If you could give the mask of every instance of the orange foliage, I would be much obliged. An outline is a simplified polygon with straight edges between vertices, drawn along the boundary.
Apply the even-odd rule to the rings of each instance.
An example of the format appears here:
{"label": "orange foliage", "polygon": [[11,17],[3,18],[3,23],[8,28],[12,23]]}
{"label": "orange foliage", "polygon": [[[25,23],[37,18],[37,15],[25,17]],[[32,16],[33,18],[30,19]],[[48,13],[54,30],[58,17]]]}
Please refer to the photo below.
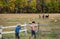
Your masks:
{"label": "orange foliage", "polygon": [[11,5],[10,3],[10,9],[13,10],[14,10],[15,6],[16,5],[12,3]]}

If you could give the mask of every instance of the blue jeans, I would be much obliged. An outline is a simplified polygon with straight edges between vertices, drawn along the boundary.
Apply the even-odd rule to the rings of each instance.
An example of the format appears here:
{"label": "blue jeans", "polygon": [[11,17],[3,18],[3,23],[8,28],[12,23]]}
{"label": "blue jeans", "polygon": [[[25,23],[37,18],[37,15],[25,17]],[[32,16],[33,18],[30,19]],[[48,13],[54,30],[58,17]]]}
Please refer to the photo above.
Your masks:
{"label": "blue jeans", "polygon": [[35,30],[31,30],[32,36],[34,36],[34,39],[36,39],[36,34]]}
{"label": "blue jeans", "polygon": [[15,33],[15,37],[19,39],[19,33]]}

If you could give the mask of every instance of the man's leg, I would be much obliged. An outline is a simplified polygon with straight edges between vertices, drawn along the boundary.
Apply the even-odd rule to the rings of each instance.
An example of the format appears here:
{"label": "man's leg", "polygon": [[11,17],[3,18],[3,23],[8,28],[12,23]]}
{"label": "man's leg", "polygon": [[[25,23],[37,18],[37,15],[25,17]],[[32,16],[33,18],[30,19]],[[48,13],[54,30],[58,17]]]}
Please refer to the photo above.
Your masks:
{"label": "man's leg", "polygon": [[36,32],[34,30],[34,39],[36,39]]}
{"label": "man's leg", "polygon": [[36,39],[36,33],[34,36],[34,39]]}
{"label": "man's leg", "polygon": [[19,39],[20,39],[19,34],[19,32],[17,36],[18,38]]}
{"label": "man's leg", "polygon": [[31,39],[33,36],[33,31],[31,29],[31,36],[30,34],[29,39]]}
{"label": "man's leg", "polygon": [[17,33],[15,33],[15,39],[17,39]]}
{"label": "man's leg", "polygon": [[15,33],[15,35],[16,39],[19,39],[19,33]]}

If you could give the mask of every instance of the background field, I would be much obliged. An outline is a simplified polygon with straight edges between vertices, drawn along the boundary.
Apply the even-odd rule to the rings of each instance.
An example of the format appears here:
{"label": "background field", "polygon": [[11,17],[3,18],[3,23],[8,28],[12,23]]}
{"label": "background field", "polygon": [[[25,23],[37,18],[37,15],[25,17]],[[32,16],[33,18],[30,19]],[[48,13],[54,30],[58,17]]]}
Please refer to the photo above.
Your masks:
{"label": "background field", "polygon": [[[42,16],[43,14],[4,14],[0,14],[0,21],[1,23],[0,24],[5,26],[6,25],[15,25],[19,23],[21,23],[28,22],[26,23],[33,21],[31,20],[35,20],[37,22],[46,23],[46,20],[47,20],[47,24],[53,17],[54,19],[52,20],[57,19],[59,19],[60,18],[60,14],[49,14],[49,19],[46,19],[43,20]],[[39,19],[39,15],[42,17]]]}
{"label": "background field", "polygon": [[[60,25],[60,14],[49,14],[49,18],[46,18],[44,19],[42,17],[43,14],[0,14],[0,21],[1,23],[0,24],[4,26],[10,26],[10,25],[13,26],[13,25],[17,25],[17,24],[24,24],[26,22],[26,23],[31,23],[33,20],[36,21],[37,24],[39,22],[40,24],[48,24],[48,26],[41,26],[41,27],[39,27],[39,30],[45,30],[45,31],[53,31],[53,32],[47,32],[47,34],[45,33],[45,34],[41,34],[41,33],[43,33],[43,32],[39,32],[39,33],[37,33],[37,38],[40,39],[40,36],[41,36],[41,39],[45,39],[46,38],[46,39],[56,39],[57,38],[60,39],[60,36],[58,32],[60,31],[60,28],[59,28],[60,26],[59,25]],[[10,39],[14,39],[15,36],[14,36],[14,34],[3,34],[3,36],[4,38],[10,38]],[[28,35],[26,37],[24,37],[24,35],[22,34],[23,32],[21,33],[20,37],[21,36],[21,39],[24,39],[25,38],[25,39],[28,39],[31,33],[30,33],[30,31],[28,31]],[[5,31],[6,32],[6,31],[14,31],[15,28],[10,28],[8,29],[8,28],[7,29],[3,29],[3,33]],[[27,29],[29,30],[30,27],[28,26]],[[39,19],[39,15],[41,16]],[[54,21],[57,20],[57,22]],[[53,33],[55,33],[54,35]],[[56,34],[57,32],[58,34]],[[44,14],[47,15],[47,14]],[[40,36],[39,36],[40,33]],[[56,26],[58,26],[56,27]],[[10,35],[8,36],[8,35]],[[38,30],[38,29],[37,29]],[[38,37],[39,36],[39,37]],[[56,36],[57,36],[57,37]],[[27,38],[26,38],[27,37]],[[55,37],[56,37],[56,38]]]}

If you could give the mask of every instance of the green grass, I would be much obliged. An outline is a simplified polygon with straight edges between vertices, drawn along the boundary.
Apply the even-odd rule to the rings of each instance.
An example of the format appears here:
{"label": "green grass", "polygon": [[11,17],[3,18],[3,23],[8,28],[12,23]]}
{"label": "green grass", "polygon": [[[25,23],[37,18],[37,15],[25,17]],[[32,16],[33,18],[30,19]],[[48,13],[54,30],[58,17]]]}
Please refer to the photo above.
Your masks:
{"label": "green grass", "polygon": [[[36,37],[38,38],[35,39],[41,39],[39,38],[44,39],[54,39],[58,36],[57,35],[51,32],[48,34],[43,34],[41,31],[40,33],[36,33]],[[29,31],[26,36],[25,36],[23,32],[20,33],[20,38],[23,39],[29,39],[29,38],[31,34]],[[5,39],[6,38],[15,39],[15,34],[3,34],[3,38]],[[33,37],[31,38],[33,39]],[[60,35],[59,34],[59,36],[60,36]]]}
{"label": "green grass", "polygon": [[[54,26],[54,25],[59,25],[60,24],[60,19],[56,18],[58,21],[55,23],[54,20],[51,21],[51,19],[39,19],[39,18],[34,18],[34,19],[31,18],[22,18],[20,19],[20,18],[15,18],[15,19],[8,19],[7,17],[6,19],[1,19],[0,22],[5,22],[1,24],[5,26],[16,25],[17,23],[14,22],[17,22],[23,24],[25,22],[29,23],[29,22],[33,21],[33,20],[36,21],[37,24],[38,22],[42,24],[50,24]],[[40,39],[41,38],[41,39],[55,39],[56,36],[60,39],[60,35],[57,36],[56,34],[52,33],[46,35],[46,34],[42,34],[42,32],[40,33],[39,34],[37,33],[37,39]],[[5,38],[15,39],[15,34],[3,34],[3,36]],[[29,32],[28,33],[27,36],[24,36],[23,32],[20,33],[21,39],[29,39],[29,37],[31,33]],[[52,29],[51,27],[44,26],[40,27],[40,29],[46,29],[49,30],[49,29]],[[8,30],[7,29],[6,30],[4,29],[5,31],[13,30],[13,29],[8,29]],[[11,22],[10,24],[9,22]],[[55,29],[55,27],[54,28]],[[38,36],[38,35],[40,35]],[[40,36],[40,37],[39,37]]]}
{"label": "green grass", "polygon": [[10,19],[6,18],[7,19],[1,19],[0,22],[4,22],[1,24],[5,26],[12,25],[16,25],[18,23],[24,24],[25,22],[28,23],[34,21],[36,21],[37,24],[38,22],[42,24],[49,24],[49,19],[45,19],[33,18],[35,19],[29,18],[23,18],[19,19],[21,18]]}
{"label": "green grass", "polygon": [[[51,24],[51,28],[50,25],[49,25],[49,27],[45,26],[41,26],[40,29],[46,29],[46,30],[51,30],[53,26],[53,27],[56,28],[55,26],[60,25],[60,19],[56,18],[58,21],[55,23],[54,20],[51,21],[51,19],[39,19],[39,18],[34,18],[33,20],[32,18],[22,18],[20,19],[20,18],[14,18],[14,19],[12,18],[12,19],[8,19],[9,18],[1,19],[0,21],[2,21],[1,23],[2,23],[2,25],[4,25],[4,26],[10,26],[10,25],[13,26],[13,25],[16,25],[20,23],[23,24],[26,22],[26,23],[29,23],[32,22],[34,20],[34,21],[36,21],[37,24],[39,22],[40,24]],[[11,29],[9,28],[9,29],[7,28],[7,29],[3,29],[3,31],[11,31],[11,30],[15,30],[11,28]],[[19,22],[17,23],[17,22]],[[2,22],[3,22],[3,23]],[[8,30],[7,29],[8,29]]]}
{"label": "green grass", "polygon": [[[50,24],[55,25],[60,25],[60,18],[56,18],[52,20],[50,20]],[[57,20],[57,22],[53,21],[56,20]]]}

